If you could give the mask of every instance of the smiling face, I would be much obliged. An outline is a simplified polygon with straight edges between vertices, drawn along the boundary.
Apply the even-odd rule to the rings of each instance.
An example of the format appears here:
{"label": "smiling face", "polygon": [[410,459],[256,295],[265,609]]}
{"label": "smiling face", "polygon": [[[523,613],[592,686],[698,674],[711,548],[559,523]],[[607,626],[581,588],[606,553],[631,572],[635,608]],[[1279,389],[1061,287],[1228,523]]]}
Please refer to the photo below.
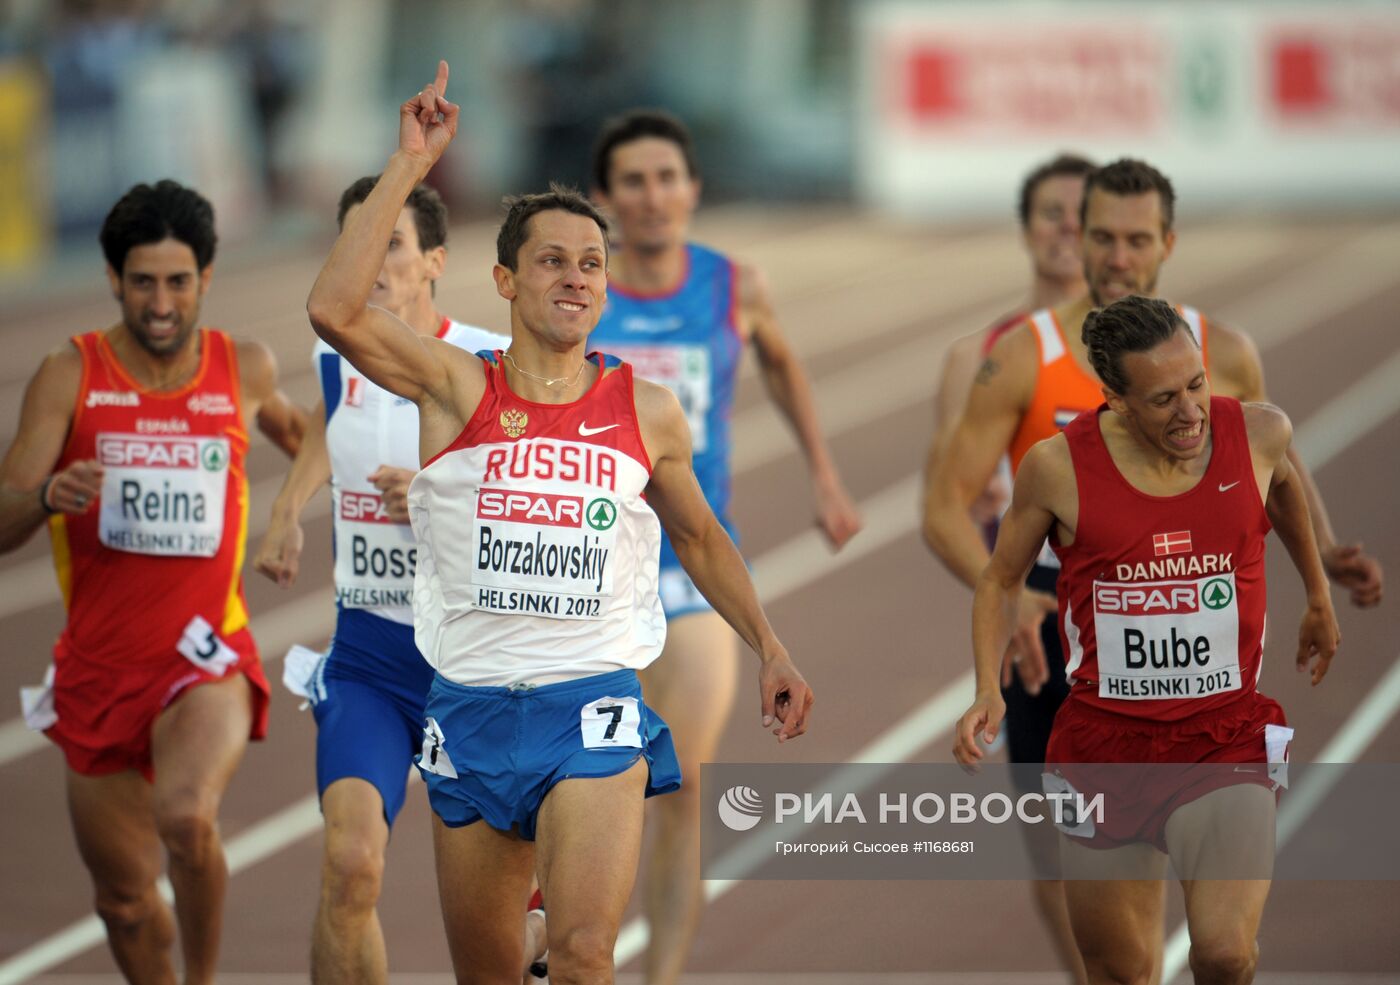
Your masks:
{"label": "smiling face", "polygon": [[[421,248],[413,206],[404,206],[396,220],[384,261],[371,289],[369,302],[385,309],[401,318],[407,318],[415,306],[432,296],[433,283],[443,274],[446,258],[446,247],[440,246],[424,252]],[[361,206],[357,204],[348,209],[345,217],[347,221]]]}
{"label": "smiling face", "polygon": [[1075,280],[1082,274],[1083,262],[1081,251],[1079,216],[1085,181],[1084,175],[1054,175],[1040,181],[1033,193],[1024,234],[1026,247],[1032,258],[1036,274],[1047,279],[1059,281]]}
{"label": "smiling face", "polygon": [[589,217],[558,209],[548,209],[535,214],[528,219],[528,235],[517,253],[516,271],[497,263],[493,271],[499,293],[512,303],[512,324],[520,324],[551,348],[564,349],[582,343],[599,321],[606,297],[606,244],[600,226]]}
{"label": "smiling face", "polygon": [[1154,296],[1161,264],[1169,257],[1175,240],[1174,232],[1164,229],[1160,195],[1155,191],[1132,195],[1118,195],[1096,188],[1089,192],[1083,227],[1083,254],[1084,272],[1094,304],[1101,307],[1128,295]]}
{"label": "smiling face", "polygon": [[1166,340],[1143,352],[1126,353],[1121,356],[1121,370],[1128,383],[1124,393],[1118,394],[1106,388],[1104,392],[1112,409],[1125,418],[1147,444],[1173,459],[1186,460],[1200,456],[1207,447],[1210,412],[1210,389],[1199,348],[1184,325]]}
{"label": "smiling face", "polygon": [[628,249],[658,251],[684,243],[692,215],[699,202],[700,182],[691,175],[681,148],[674,142],[661,137],[647,136],[616,145],[610,152],[608,191],[595,190],[595,197],[616,216],[622,241]]}
{"label": "smiling face", "polygon": [[212,277],[212,264],[200,271],[193,251],[186,243],[171,237],[159,241],[130,247],[120,275],[110,265],[107,270],[113,292],[120,304],[124,326],[141,348],[153,356],[168,357],[180,352],[189,342],[198,323],[201,303]]}

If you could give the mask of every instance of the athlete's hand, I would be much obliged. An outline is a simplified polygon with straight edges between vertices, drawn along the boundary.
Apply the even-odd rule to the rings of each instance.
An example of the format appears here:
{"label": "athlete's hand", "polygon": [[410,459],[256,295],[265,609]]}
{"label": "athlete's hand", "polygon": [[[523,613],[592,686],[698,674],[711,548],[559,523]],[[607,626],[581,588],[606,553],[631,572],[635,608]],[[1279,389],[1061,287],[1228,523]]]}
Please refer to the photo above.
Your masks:
{"label": "athlete's hand", "polygon": [[408,486],[416,473],[411,470],[382,465],[368,476],[368,480],[380,491],[385,511],[394,523],[409,523],[407,503]]}
{"label": "athlete's hand", "polygon": [[1305,611],[1300,628],[1296,665],[1299,672],[1306,671],[1315,656],[1316,662],[1312,664],[1311,683],[1314,687],[1321,682],[1326,675],[1340,642],[1340,632],[1330,600],[1325,599],[1315,604],[1310,604]]}
{"label": "athlete's hand", "polygon": [[400,106],[399,150],[424,162],[425,170],[436,163],[456,133],[460,108],[446,100],[445,95],[448,78],[448,64],[440,59],[435,81]]}
{"label": "athlete's hand", "polygon": [[1360,543],[1348,544],[1335,544],[1321,552],[1322,561],[1328,577],[1339,586],[1350,591],[1352,604],[1360,608],[1372,607],[1380,602],[1383,592],[1383,571],[1379,560],[1364,552]]}
{"label": "athlete's hand", "polygon": [[863,522],[855,505],[839,478],[832,478],[814,483],[814,491],[816,510],[816,522],[832,548],[838,550],[862,528]]}
{"label": "athlete's hand", "polygon": [[1013,671],[1019,675],[1023,687],[1028,695],[1035,696],[1049,679],[1048,665],[1041,637],[1041,627],[1046,617],[1058,609],[1055,597],[1043,592],[1025,589],[1020,592],[1016,625],[1011,641],[1003,658],[1001,683],[1004,688],[1010,685]]}
{"label": "athlete's hand", "polygon": [[[785,652],[781,652],[776,656],[764,662],[760,674],[762,724],[764,728],[771,728],[780,743],[803,734],[806,730],[814,697],[805,680]],[[773,727],[776,719],[779,727]]]}
{"label": "athlete's hand", "polygon": [[978,740],[989,746],[995,739],[1006,710],[1006,705],[999,692],[989,691],[978,695],[974,702],[958,721],[955,731],[955,744],[952,751],[957,762],[969,773],[976,773],[985,754]]}
{"label": "athlete's hand", "polygon": [[304,533],[298,519],[280,516],[275,512],[254,559],[255,570],[264,575],[282,588],[289,587],[295,582],[299,568],[299,561],[304,543]]}
{"label": "athlete's hand", "polygon": [[46,488],[42,489],[43,505],[50,511],[73,515],[83,515],[91,509],[101,493],[104,468],[95,460],[81,460],[72,463],[51,477]]}

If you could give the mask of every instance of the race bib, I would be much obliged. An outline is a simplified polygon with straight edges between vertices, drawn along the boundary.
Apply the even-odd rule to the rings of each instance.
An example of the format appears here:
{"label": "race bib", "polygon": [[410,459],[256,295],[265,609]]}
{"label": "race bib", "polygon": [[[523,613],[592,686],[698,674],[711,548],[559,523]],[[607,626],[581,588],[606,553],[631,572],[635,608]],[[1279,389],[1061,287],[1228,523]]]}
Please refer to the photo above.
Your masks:
{"label": "race bib", "polygon": [[566,619],[603,620],[613,593],[618,514],[617,500],[605,494],[570,495],[484,487],[479,490],[472,542],[474,607],[486,611]]}
{"label": "race bib", "polygon": [[195,616],[186,626],[176,646],[177,651],[198,668],[216,676],[223,676],[229,668],[238,662],[239,655],[218,637],[211,625],[202,616]]}
{"label": "race bib", "polygon": [[1239,621],[1234,574],[1226,572],[1191,580],[1127,583],[1094,581],[1093,588],[1094,619],[1100,675],[1099,696],[1123,700],[1170,699],[1197,699],[1242,688],[1239,664]]}
{"label": "race bib", "polygon": [[691,432],[693,452],[701,453],[707,450],[707,418],[712,402],[710,352],[705,346],[673,346],[620,347],[615,354],[633,365],[635,373],[643,379],[662,385],[675,394],[685,414]]}
{"label": "race bib", "polygon": [[581,737],[585,748],[627,747],[640,748],[642,744],[640,734],[640,712],[638,699],[634,697],[616,698],[604,697],[584,705],[580,713]]}
{"label": "race bib", "polygon": [[97,460],[105,467],[99,515],[99,537],[102,544],[111,549],[148,555],[212,557],[218,553],[222,538],[231,446],[225,437],[165,436],[101,433],[96,438]]}
{"label": "race bib", "polygon": [[423,740],[417,764],[422,771],[454,779],[458,778],[458,774],[445,748],[445,736],[438,722],[433,717],[427,717],[423,731]]}
{"label": "race bib", "polygon": [[385,510],[382,498],[377,492],[342,490],[339,497],[336,526],[335,579],[337,601],[344,608],[407,607],[411,605],[416,559],[416,548],[409,524],[392,521]]}

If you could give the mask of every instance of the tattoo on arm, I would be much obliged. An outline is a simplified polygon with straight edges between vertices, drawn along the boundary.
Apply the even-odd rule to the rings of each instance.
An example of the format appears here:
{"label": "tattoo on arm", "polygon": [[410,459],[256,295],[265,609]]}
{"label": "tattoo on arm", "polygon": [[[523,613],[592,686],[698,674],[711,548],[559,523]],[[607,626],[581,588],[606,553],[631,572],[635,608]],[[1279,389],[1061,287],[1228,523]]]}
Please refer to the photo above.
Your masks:
{"label": "tattoo on arm", "polygon": [[999,364],[991,358],[986,358],[982,364],[975,378],[975,384],[987,384],[1000,368]]}

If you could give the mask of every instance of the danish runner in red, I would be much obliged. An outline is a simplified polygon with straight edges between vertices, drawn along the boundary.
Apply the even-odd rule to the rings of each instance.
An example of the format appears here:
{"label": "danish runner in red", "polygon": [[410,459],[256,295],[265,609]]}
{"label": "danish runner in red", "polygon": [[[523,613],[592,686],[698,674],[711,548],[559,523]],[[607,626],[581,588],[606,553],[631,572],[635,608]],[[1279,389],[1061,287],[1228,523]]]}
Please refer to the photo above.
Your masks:
{"label": "danish runner in red", "polygon": [[[1276,797],[1266,764],[1284,757],[1288,735],[1279,705],[1256,691],[1263,641],[1265,534],[1276,529],[1305,585],[1308,602],[1299,633],[1297,664],[1320,683],[1338,645],[1338,630],[1300,479],[1288,460],[1292,425],[1272,406],[1211,397],[1198,345],[1179,313],[1164,301],[1129,296],[1087,316],[1082,334],[1107,404],[1076,419],[1064,433],[1036,444],[1023,460],[993,556],[978,582],[972,619],[978,696],[957,725],[956,757],[971,768],[984,756],[977,738],[992,739],[1006,710],[997,683],[1023,578],[1047,537],[1063,566],[1056,593],[1071,690],[1056,718],[1047,755],[1046,790],[1106,795],[1105,824],[1062,825],[1061,854],[1071,919],[1090,982],[1147,982],[1153,971],[1152,936],[1167,856],[1181,876],[1192,939],[1191,966],[1197,982],[1248,983],[1257,960],[1255,937],[1269,885],[1267,878],[1220,879],[1204,869],[1224,844],[1253,846],[1256,872],[1271,865]],[[1138,779],[1107,789],[1086,789],[1084,764],[1262,764],[1256,769],[1181,774],[1180,783],[1163,783],[1163,769],[1135,770]]]}
{"label": "danish runner in red", "polygon": [[97,909],[119,968],[130,981],[173,981],[173,916],[157,891],[161,842],[168,854],[187,982],[212,982],[217,956],[226,868],[216,826],[220,798],[250,738],[261,738],[266,730],[268,688],[249,629],[241,582],[249,503],[244,464],[251,421],[287,452],[296,452],[305,418],[277,388],[275,363],[267,349],[198,325],[200,305],[210,283],[215,242],[212,207],[199,194],[170,181],[136,186],[113,207],[100,234],[112,290],[122,310],[117,326],[77,337],[48,356],[27,389],[19,429],[0,469],[0,549],[14,549],[47,520],[68,617],[54,652],[51,708],[28,718],[63,750],[67,763],[68,801],[79,848],[95,884]]}

